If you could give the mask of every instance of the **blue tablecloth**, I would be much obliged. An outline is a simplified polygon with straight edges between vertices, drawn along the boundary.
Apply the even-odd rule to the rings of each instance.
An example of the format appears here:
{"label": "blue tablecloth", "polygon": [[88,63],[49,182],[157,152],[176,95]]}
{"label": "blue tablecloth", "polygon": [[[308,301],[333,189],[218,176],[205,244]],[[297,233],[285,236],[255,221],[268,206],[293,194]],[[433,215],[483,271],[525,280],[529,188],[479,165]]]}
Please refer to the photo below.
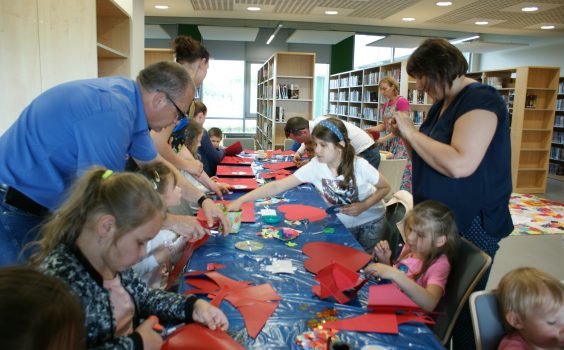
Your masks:
{"label": "blue tablecloth", "polygon": [[[364,286],[356,297],[345,305],[334,303],[333,299],[321,300],[313,294],[311,287],[318,284],[314,279],[314,275],[304,269],[303,262],[306,258],[301,251],[303,245],[308,242],[319,241],[331,242],[362,249],[352,236],[333,214],[322,221],[294,226],[289,226],[303,231],[299,237],[293,241],[298,245],[292,248],[287,246],[284,241],[276,239],[267,239],[257,236],[263,225],[260,212],[265,206],[255,204],[256,223],[242,225],[239,233],[224,237],[218,236],[212,237],[195,252],[185,271],[205,271],[208,263],[221,263],[226,267],[217,271],[230,278],[241,281],[249,281],[256,285],[269,283],[283,299],[255,340],[247,335],[241,314],[225,300],[221,304],[221,308],[226,314],[230,322],[229,334],[249,349],[300,349],[295,340],[297,336],[308,330],[307,321],[316,317],[316,313],[329,308],[337,308],[340,318],[365,314],[368,294],[368,284]],[[350,344],[352,349],[360,349],[365,345],[380,345],[390,349],[444,349],[430,329],[424,325],[415,323],[400,325],[400,335],[341,331],[337,334],[340,339]],[[305,204],[325,208],[325,204],[312,185],[302,185],[279,195],[294,203]],[[291,260],[297,271],[293,274],[273,274],[265,270],[265,266],[270,265],[273,258]],[[264,244],[264,249],[254,252],[241,251],[235,248],[235,243],[243,240],[257,240]],[[281,222],[272,226],[285,226],[283,213],[277,212]],[[183,292],[192,287],[182,283],[178,291]],[[335,229],[335,233],[323,233],[327,226]],[[241,195],[236,193],[224,199],[233,199]],[[274,210],[277,205],[268,205]]]}

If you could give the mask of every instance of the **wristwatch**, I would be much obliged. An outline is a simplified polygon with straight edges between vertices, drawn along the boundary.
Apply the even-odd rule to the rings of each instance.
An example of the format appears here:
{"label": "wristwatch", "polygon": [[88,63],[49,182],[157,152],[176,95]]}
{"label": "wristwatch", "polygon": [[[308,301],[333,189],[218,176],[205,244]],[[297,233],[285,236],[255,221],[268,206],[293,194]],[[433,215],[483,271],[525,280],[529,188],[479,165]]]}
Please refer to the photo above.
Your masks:
{"label": "wristwatch", "polygon": [[203,202],[207,199],[209,199],[209,197],[204,194],[205,195],[203,195],[198,199],[197,203],[200,208],[202,208],[202,206]]}

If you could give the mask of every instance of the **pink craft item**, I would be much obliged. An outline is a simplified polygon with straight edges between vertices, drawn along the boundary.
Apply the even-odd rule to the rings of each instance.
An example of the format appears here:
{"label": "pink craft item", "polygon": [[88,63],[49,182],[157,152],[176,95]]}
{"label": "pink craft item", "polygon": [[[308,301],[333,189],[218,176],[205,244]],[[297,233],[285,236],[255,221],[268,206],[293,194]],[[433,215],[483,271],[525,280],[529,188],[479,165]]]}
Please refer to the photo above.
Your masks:
{"label": "pink craft item", "polygon": [[325,218],[327,214],[324,209],[319,208],[306,205],[298,204],[282,204],[276,208],[281,212],[285,213],[286,219],[293,221],[297,221],[306,219],[312,222],[320,221]]}
{"label": "pink craft item", "polygon": [[424,311],[394,284],[390,283],[391,284],[376,285],[370,286],[369,291],[368,303],[367,307],[369,310],[381,312],[411,311]]}
{"label": "pink craft item", "polygon": [[319,272],[320,270],[334,262],[338,262],[342,265],[353,271],[358,271],[368,263],[372,259],[371,255],[357,249],[333,243],[325,242],[311,242],[306,244],[302,248],[302,252],[309,257],[304,263],[304,267],[309,271],[315,274]]}
{"label": "pink craft item", "polygon": [[390,334],[397,334],[399,333],[397,317],[394,313],[369,313],[364,315],[328,322],[323,325],[324,328],[329,328],[343,330],[363,332],[374,332]]}

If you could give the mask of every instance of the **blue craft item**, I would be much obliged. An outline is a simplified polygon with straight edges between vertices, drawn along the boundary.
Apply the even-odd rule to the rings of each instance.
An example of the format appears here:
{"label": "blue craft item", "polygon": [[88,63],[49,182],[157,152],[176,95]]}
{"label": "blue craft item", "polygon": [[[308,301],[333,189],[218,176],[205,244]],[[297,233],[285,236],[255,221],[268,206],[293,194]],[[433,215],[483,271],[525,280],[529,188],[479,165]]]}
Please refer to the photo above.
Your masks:
{"label": "blue craft item", "polygon": [[268,215],[270,216],[263,216],[262,218],[265,223],[270,224],[275,224],[279,222],[280,221],[278,217],[279,216]]}
{"label": "blue craft item", "polygon": [[398,270],[399,270],[404,273],[407,274],[408,272],[408,267],[405,265],[401,263],[399,264],[398,265]]}
{"label": "blue craft item", "polygon": [[343,205],[337,204],[326,208],[325,210],[327,214],[332,215],[333,215],[340,212],[340,207]]}

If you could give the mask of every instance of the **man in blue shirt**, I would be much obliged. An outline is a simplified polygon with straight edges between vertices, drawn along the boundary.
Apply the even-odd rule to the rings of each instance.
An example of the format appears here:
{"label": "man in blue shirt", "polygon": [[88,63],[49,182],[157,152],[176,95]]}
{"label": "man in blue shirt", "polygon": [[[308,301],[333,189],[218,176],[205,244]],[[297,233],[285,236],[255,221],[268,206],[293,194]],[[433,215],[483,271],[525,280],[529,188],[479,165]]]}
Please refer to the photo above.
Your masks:
{"label": "man in blue shirt", "polygon": [[[149,129],[160,130],[176,122],[190,106],[194,95],[194,85],[183,66],[169,62],[159,62],[142,70],[135,81],[120,77],[111,77],[67,82],[49,89],[33,100],[16,121],[0,138],[0,262],[0,266],[14,264],[23,246],[28,242],[37,238],[38,226],[46,215],[58,207],[65,199],[66,193],[73,181],[91,166],[100,165],[115,171],[122,171],[129,156],[139,165],[157,161],[167,162],[158,155],[149,133]],[[181,176],[175,171],[185,199],[193,203],[197,202],[203,208],[210,225],[216,217],[231,229],[227,219],[214,203]],[[164,225],[193,240],[204,236],[204,231],[195,218],[169,215]]]}

